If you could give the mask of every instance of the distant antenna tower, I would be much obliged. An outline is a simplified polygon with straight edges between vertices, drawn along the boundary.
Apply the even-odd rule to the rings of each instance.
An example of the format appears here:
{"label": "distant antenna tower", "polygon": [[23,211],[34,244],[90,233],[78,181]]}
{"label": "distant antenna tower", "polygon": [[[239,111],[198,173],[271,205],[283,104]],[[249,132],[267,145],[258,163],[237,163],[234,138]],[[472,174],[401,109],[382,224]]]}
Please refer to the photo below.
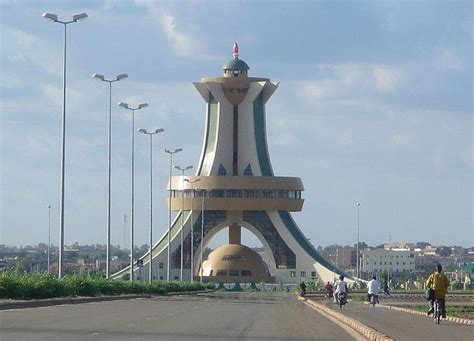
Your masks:
{"label": "distant antenna tower", "polygon": [[124,248],[127,248],[128,244],[128,218],[127,214],[124,214],[123,217],[123,242]]}

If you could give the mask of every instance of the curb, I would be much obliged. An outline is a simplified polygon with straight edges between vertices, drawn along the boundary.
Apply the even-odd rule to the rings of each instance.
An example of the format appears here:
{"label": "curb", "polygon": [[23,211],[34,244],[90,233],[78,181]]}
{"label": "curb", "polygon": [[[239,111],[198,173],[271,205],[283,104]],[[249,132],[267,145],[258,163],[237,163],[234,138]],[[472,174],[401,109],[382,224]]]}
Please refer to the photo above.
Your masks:
{"label": "curb", "polygon": [[34,300],[26,300],[18,301],[12,300],[5,302],[0,303],[0,310],[20,309],[25,308],[30,308],[50,306],[58,305],[71,304],[79,304],[86,303],[107,301],[122,300],[134,299],[139,298],[151,298],[151,295],[145,295],[142,294],[138,295],[127,295],[113,296],[91,297],[65,298],[52,299]]}
{"label": "curb", "polygon": [[[426,312],[422,312],[411,309],[381,304],[379,304],[379,306],[387,309],[405,312],[417,315],[423,316],[429,318],[433,318],[426,315]],[[445,320],[455,322],[461,324],[474,325],[474,321],[472,320],[461,318],[449,316],[447,316]]]}
{"label": "curb", "polygon": [[305,303],[313,308],[330,316],[338,320],[356,331],[365,337],[369,340],[373,341],[386,340],[394,340],[394,339],[354,319],[346,316],[336,311],[321,304],[315,302],[311,300],[306,300]]}
{"label": "curb", "polygon": [[151,294],[139,294],[108,296],[84,297],[53,298],[53,299],[24,300],[16,301],[18,300],[11,300],[0,302],[0,311],[5,310],[31,308],[60,305],[71,304],[78,304],[109,301],[122,300],[126,300],[144,298],[163,297],[181,295],[193,295],[209,293],[215,290],[207,290],[205,291],[172,292],[169,292],[163,295]]}

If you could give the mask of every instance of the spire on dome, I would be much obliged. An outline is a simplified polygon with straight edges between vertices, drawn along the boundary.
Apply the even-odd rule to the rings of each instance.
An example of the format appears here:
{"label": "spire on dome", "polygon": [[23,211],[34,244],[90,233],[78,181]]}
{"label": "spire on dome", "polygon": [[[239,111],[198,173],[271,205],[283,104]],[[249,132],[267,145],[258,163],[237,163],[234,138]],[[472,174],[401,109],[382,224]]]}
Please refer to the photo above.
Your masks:
{"label": "spire on dome", "polygon": [[233,49],[233,57],[237,59],[239,56],[239,47],[237,42],[234,42]]}

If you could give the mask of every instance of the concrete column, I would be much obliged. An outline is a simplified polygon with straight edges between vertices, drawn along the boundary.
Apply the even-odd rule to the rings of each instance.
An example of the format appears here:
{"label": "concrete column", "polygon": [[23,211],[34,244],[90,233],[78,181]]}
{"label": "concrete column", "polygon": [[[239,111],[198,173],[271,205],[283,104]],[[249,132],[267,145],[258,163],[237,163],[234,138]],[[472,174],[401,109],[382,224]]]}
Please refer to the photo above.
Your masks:
{"label": "concrete column", "polygon": [[235,223],[234,223],[230,226],[229,227],[229,244],[234,244],[241,245],[241,226]]}

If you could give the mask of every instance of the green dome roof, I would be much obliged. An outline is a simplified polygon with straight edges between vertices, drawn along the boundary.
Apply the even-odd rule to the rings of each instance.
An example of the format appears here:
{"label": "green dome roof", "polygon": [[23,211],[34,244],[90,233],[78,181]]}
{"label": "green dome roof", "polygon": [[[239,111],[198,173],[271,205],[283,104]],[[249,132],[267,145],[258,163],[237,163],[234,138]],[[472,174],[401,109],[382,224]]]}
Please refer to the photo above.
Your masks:
{"label": "green dome roof", "polygon": [[246,62],[237,58],[234,58],[232,59],[223,65],[222,69],[225,70],[226,70],[246,71],[250,69]]}

